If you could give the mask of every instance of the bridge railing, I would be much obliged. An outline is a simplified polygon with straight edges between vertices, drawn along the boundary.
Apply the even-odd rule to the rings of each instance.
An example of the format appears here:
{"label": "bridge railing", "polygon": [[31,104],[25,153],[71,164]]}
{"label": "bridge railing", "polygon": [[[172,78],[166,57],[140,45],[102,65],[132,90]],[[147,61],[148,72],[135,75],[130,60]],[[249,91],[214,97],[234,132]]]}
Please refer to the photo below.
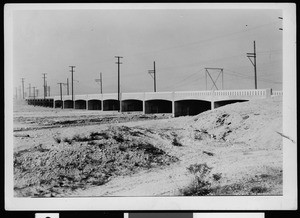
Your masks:
{"label": "bridge railing", "polygon": [[266,90],[264,89],[259,89],[255,90],[218,90],[214,91],[214,95],[217,96],[266,96]]}
{"label": "bridge railing", "polygon": [[143,100],[145,95],[145,94],[144,92],[140,92],[138,93],[122,93],[122,100],[126,100],[133,99]]}
{"label": "bridge railing", "polygon": [[282,96],[283,95],[283,91],[272,91],[272,96]]}
{"label": "bridge railing", "polygon": [[162,99],[171,100],[172,98],[173,92],[145,92],[145,98],[146,100],[151,99]]}
{"label": "bridge railing", "polygon": [[[251,96],[263,97],[271,95],[274,96],[282,96],[284,91],[272,91],[272,95],[269,89],[256,89],[258,90],[251,89],[248,90],[226,90],[204,91],[187,91],[165,92],[150,92],[128,93],[121,93],[121,100],[132,99],[144,100],[159,99],[164,99],[168,100],[190,98],[188,97],[195,98],[206,98],[208,99],[213,96],[217,97],[234,96],[246,96],[251,98]],[[113,99],[118,100],[118,93],[106,93],[104,94],[99,94],[77,95],[74,96],[75,100],[79,100],[80,99],[84,100],[88,100],[93,98],[101,100]],[[71,100],[72,95],[63,95],[63,100]],[[60,96],[48,96],[47,99],[50,98],[56,100],[60,100]],[[33,99],[33,97],[29,97],[26,99]],[[43,99],[40,96],[39,99]]]}
{"label": "bridge railing", "polygon": [[212,91],[176,91],[178,92],[174,92],[177,96],[181,96],[182,95],[187,96],[185,95],[194,96],[208,96],[212,95]]}

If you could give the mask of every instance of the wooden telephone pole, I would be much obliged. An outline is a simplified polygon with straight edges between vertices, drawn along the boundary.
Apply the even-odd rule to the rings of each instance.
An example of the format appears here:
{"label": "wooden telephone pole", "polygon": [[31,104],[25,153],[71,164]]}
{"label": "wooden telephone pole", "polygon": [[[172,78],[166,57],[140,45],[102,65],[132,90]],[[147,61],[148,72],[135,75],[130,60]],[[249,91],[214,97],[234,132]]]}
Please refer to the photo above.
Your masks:
{"label": "wooden telephone pole", "polygon": [[[255,89],[257,89],[257,75],[256,60],[256,45],[254,40],[254,52],[252,53],[247,53],[247,56],[254,67],[254,71],[255,83]],[[253,62],[252,60],[251,58],[253,58]]]}

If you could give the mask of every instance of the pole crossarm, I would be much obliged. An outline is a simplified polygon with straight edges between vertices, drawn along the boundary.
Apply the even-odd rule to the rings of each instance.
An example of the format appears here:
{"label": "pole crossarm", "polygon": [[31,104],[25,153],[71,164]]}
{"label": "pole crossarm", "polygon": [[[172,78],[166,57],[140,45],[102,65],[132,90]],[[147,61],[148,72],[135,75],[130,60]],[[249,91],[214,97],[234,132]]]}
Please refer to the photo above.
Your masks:
{"label": "pole crossarm", "polygon": [[154,70],[148,70],[149,75],[154,79],[154,76],[151,74],[154,74]]}

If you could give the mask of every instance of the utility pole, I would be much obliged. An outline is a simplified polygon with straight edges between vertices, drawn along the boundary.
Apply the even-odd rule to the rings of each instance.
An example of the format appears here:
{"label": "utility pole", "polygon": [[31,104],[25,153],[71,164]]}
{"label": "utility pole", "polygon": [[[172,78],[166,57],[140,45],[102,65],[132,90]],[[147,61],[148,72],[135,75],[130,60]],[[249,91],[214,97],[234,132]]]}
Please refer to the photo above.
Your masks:
{"label": "utility pole", "polygon": [[[254,71],[255,83],[255,89],[257,89],[257,76],[256,61],[256,45],[254,40],[254,52],[252,53],[247,53],[247,56],[251,62],[254,67]],[[253,62],[252,60],[251,58],[253,58]]]}
{"label": "utility pole", "polygon": [[115,63],[118,64],[118,94],[119,108],[119,112],[121,112],[121,102],[120,87],[120,64],[123,64],[120,62],[120,58],[124,58],[120,56],[116,56],[114,57],[118,59],[118,62]]}
{"label": "utility pole", "polygon": [[100,94],[104,93],[102,91],[102,86],[103,88],[102,83],[102,73],[100,73],[100,75],[99,79],[95,79],[95,80],[98,84],[99,81],[100,85]]}
{"label": "utility pole", "polygon": [[63,105],[62,96],[62,85],[66,84],[64,83],[56,83],[60,85],[60,94],[61,102]]}
{"label": "utility pole", "polygon": [[22,92],[23,100],[25,98],[24,93],[24,79],[26,78],[21,78],[22,82]]}
{"label": "utility pole", "polygon": [[73,75],[75,66],[68,66],[72,69],[70,70],[71,72],[71,78],[72,82],[71,80],[72,95],[73,109],[74,107],[74,103],[75,105],[74,98],[74,90],[73,81],[74,83],[73,79]]}
{"label": "utility pole", "polygon": [[32,87],[33,89],[33,93],[34,103],[34,107],[35,105],[35,94],[36,90],[34,89],[37,87]]}
{"label": "utility pole", "polygon": [[50,95],[50,86],[48,86],[48,91],[47,92],[49,97]]}
{"label": "utility pole", "polygon": [[69,81],[67,77],[67,95],[69,95]]}
{"label": "utility pole", "polygon": [[44,101],[45,99],[47,94],[46,85],[46,73],[43,73],[44,85]]}
{"label": "utility pole", "polygon": [[[154,92],[156,92],[156,73],[155,60],[154,63],[154,69],[152,70],[148,70],[148,72],[150,75],[154,80]],[[153,73],[153,77],[152,75]]]}

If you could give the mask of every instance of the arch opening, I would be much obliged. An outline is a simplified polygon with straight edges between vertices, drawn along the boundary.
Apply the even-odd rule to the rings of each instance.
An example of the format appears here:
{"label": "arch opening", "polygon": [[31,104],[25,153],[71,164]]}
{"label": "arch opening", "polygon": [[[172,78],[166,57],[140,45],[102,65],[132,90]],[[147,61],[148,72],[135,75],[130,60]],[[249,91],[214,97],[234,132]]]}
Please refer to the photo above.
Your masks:
{"label": "arch opening", "polygon": [[97,100],[93,99],[94,100],[89,100],[88,103],[88,110],[99,110],[103,109],[101,107],[101,100]]}
{"label": "arch opening", "polygon": [[121,102],[122,106],[122,112],[139,111],[143,111],[143,101],[139,100],[125,100]]}
{"label": "arch opening", "polygon": [[175,117],[182,116],[187,116],[187,115],[191,116],[196,115],[208,110],[211,110],[211,103],[210,101],[196,100],[178,100],[180,101],[175,101],[175,114],[174,112]]}
{"label": "arch opening", "polygon": [[106,111],[110,111],[119,110],[120,106],[119,101],[117,100],[111,99],[107,99],[109,100],[104,100],[103,103],[103,110]]}
{"label": "arch opening", "polygon": [[56,100],[55,103],[55,108],[62,108],[63,104],[63,101],[59,100]]}
{"label": "arch opening", "polygon": [[214,102],[214,108],[216,108],[221,107],[226,105],[235,103],[249,101],[247,100],[225,100],[221,101],[218,101]]}
{"label": "arch opening", "polygon": [[145,101],[145,112],[146,114],[157,113],[172,113],[172,102],[168,100],[162,100],[156,99],[158,100],[151,100]]}
{"label": "arch opening", "polygon": [[64,108],[73,108],[74,106],[73,105],[73,101],[71,100],[65,100],[64,103]]}
{"label": "arch opening", "polygon": [[75,103],[75,109],[86,109],[86,101],[84,100],[76,100]]}

